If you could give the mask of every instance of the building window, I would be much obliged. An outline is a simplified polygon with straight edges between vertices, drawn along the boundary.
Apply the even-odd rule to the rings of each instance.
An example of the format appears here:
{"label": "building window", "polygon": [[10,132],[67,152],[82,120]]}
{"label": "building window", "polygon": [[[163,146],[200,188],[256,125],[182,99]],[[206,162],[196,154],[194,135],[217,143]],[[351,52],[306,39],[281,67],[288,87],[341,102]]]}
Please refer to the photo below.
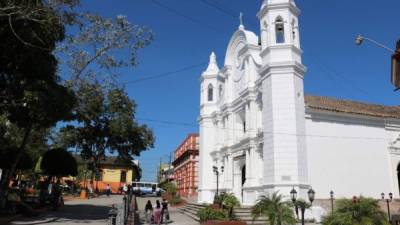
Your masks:
{"label": "building window", "polygon": [[284,22],[282,18],[282,17],[279,16],[276,20],[275,22],[276,30],[275,28],[276,36],[276,43],[285,43],[285,37],[284,26]]}
{"label": "building window", "polygon": [[219,85],[219,96],[220,100],[223,95],[223,89],[222,85]]}
{"label": "building window", "polygon": [[208,89],[208,93],[207,91],[208,95],[208,98],[207,98],[209,102],[213,101],[213,85],[211,84],[209,84]]}
{"label": "building window", "polygon": [[125,171],[121,171],[120,182],[125,183],[126,181],[127,172]]}

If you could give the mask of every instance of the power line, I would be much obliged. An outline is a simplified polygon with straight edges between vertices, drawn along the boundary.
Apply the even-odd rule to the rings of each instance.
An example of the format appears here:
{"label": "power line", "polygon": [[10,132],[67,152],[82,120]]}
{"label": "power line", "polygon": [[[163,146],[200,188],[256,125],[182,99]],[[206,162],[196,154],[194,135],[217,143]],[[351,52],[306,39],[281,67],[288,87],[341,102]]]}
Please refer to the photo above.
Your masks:
{"label": "power line", "polygon": [[173,8],[168,6],[168,5],[163,4],[155,0],[151,0],[152,2],[158,6],[167,10],[170,12],[175,14],[192,22],[193,23],[197,24],[212,30],[219,33],[224,34],[225,34],[225,32],[221,32],[221,30],[217,28],[204,23],[199,20],[193,18],[184,14]]}
{"label": "power line", "polygon": [[[383,138],[369,137],[346,136],[321,135],[305,134],[300,134],[284,132],[267,132],[263,131],[264,134],[281,135],[295,136],[304,137],[302,136],[309,137],[323,138],[344,139],[348,139],[367,140],[386,141],[390,141],[390,139]],[[201,126],[197,124],[193,124],[181,122],[163,120],[159,120],[147,118],[136,118],[139,120],[157,123],[164,124],[180,126],[187,127],[194,127],[198,128],[198,127],[214,129],[216,127]],[[221,128],[216,128],[219,130],[227,130],[243,132],[243,129]],[[248,131],[246,132],[253,133],[257,133],[260,131]]]}
{"label": "power line", "polygon": [[[347,87],[343,84],[351,84],[351,86],[347,86],[349,89],[350,90],[356,90],[364,95],[376,100],[379,101],[375,96],[371,95],[371,93],[363,89],[356,85],[356,82],[341,74],[336,70],[332,68],[325,64],[324,64],[315,57],[311,55],[309,55],[310,59],[317,65],[325,71],[326,71],[328,76],[332,78],[332,76],[335,77],[339,78],[339,80],[337,83],[344,87]],[[340,79],[346,80],[349,82],[339,82],[341,80]],[[337,80],[333,79],[331,79],[335,81]]]}
{"label": "power line", "polygon": [[237,17],[238,14],[232,10],[228,8],[222,6],[221,3],[215,2],[216,1],[201,0],[203,3],[208,5],[229,16],[233,17]]}
{"label": "power line", "polygon": [[186,71],[202,66],[207,65],[208,62],[203,62],[201,63],[192,65],[178,69],[174,71],[167,72],[156,75],[154,75],[147,77],[142,78],[130,81],[124,82],[122,83],[125,84],[133,84],[141,82],[150,80],[159,79],[165,77],[171,76],[182,72]]}
{"label": "power line", "polygon": [[[206,4],[211,7],[212,7],[217,10],[233,18],[237,19],[240,17],[238,17],[240,13],[239,12],[232,9],[227,6],[222,4],[222,3],[212,0],[200,0],[205,4]],[[252,22],[251,24],[255,27],[259,26],[257,25]]]}

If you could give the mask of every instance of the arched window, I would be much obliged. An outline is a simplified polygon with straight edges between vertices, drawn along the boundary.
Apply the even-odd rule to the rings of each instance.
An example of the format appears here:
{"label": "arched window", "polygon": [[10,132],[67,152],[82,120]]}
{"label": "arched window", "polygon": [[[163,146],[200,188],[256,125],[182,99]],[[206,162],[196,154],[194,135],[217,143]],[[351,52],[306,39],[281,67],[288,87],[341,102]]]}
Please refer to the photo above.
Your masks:
{"label": "arched window", "polygon": [[207,96],[209,97],[207,97],[208,101],[211,101],[209,102],[213,101],[213,86],[214,85],[210,84],[208,86]]}
{"label": "arched window", "polygon": [[219,98],[221,99],[223,96],[223,89],[222,85],[219,85]]}
{"label": "arched window", "polygon": [[285,38],[284,23],[283,19],[280,16],[276,19],[275,24],[276,39],[276,43],[285,43]]}

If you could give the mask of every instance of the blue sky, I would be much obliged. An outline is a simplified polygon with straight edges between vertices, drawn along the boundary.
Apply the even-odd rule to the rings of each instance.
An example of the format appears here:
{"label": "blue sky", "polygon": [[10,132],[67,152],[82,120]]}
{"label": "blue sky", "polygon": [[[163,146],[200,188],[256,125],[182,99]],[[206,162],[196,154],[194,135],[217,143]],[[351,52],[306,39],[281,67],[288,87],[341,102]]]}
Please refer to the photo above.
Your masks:
{"label": "blue sky", "polygon": [[[308,68],[305,80],[305,93],[382,104],[395,105],[399,103],[400,93],[395,93],[389,81],[390,71],[390,53],[369,43],[357,47],[354,43],[355,36],[359,33],[372,38],[394,48],[396,40],[400,38],[398,9],[400,8],[400,1],[396,0],[297,0],[296,3],[302,11],[300,22],[302,48],[304,51],[303,62]],[[82,0],[83,8],[95,11],[105,16],[127,15],[132,23],[148,26],[155,34],[155,40],[150,46],[142,50],[139,55],[139,66],[133,70],[124,70],[121,82],[130,81],[178,70],[207,62],[211,51],[216,52],[221,67],[223,62],[226,48],[232,35],[239,25],[239,12],[243,12],[246,29],[259,33],[258,19],[256,15],[261,5],[261,0],[207,0],[217,2],[224,6],[227,11],[237,13],[237,19],[212,7],[199,0],[156,0],[185,16],[180,16],[163,8],[149,0],[110,0],[94,1]],[[161,158],[163,162],[167,162],[169,153],[174,151],[188,133],[198,132],[197,119],[199,112],[199,77],[207,65],[203,65],[159,79],[145,81],[125,85],[130,97],[138,103],[137,117],[142,123],[146,123],[153,128],[156,138],[155,148],[142,154],[140,158],[143,170],[143,180],[151,181],[156,179],[156,168]],[[170,121],[184,124],[180,125],[163,123],[158,121]]]}

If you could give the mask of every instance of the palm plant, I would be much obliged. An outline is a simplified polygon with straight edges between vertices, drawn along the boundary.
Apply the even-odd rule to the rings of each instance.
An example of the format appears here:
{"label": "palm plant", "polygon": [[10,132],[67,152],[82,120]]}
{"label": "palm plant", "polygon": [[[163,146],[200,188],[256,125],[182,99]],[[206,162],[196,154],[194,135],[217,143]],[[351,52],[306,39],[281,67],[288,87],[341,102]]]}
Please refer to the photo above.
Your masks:
{"label": "palm plant", "polygon": [[266,196],[262,196],[257,202],[255,206],[253,206],[252,211],[253,220],[261,216],[267,216],[270,225],[291,225],[296,223],[296,220],[293,211],[291,207],[291,203],[283,201],[283,197],[277,191],[271,195]]}
{"label": "palm plant", "polygon": [[239,201],[234,194],[230,193],[223,193],[223,195],[221,195],[222,200],[222,204],[228,211],[228,216],[230,219],[234,219],[233,212],[233,208],[237,206],[240,206],[240,202]]}
{"label": "palm plant", "polygon": [[337,206],[333,213],[326,217],[323,221],[323,225],[390,225],[385,214],[380,208],[377,200],[361,197],[357,200],[343,199],[337,201]]}

